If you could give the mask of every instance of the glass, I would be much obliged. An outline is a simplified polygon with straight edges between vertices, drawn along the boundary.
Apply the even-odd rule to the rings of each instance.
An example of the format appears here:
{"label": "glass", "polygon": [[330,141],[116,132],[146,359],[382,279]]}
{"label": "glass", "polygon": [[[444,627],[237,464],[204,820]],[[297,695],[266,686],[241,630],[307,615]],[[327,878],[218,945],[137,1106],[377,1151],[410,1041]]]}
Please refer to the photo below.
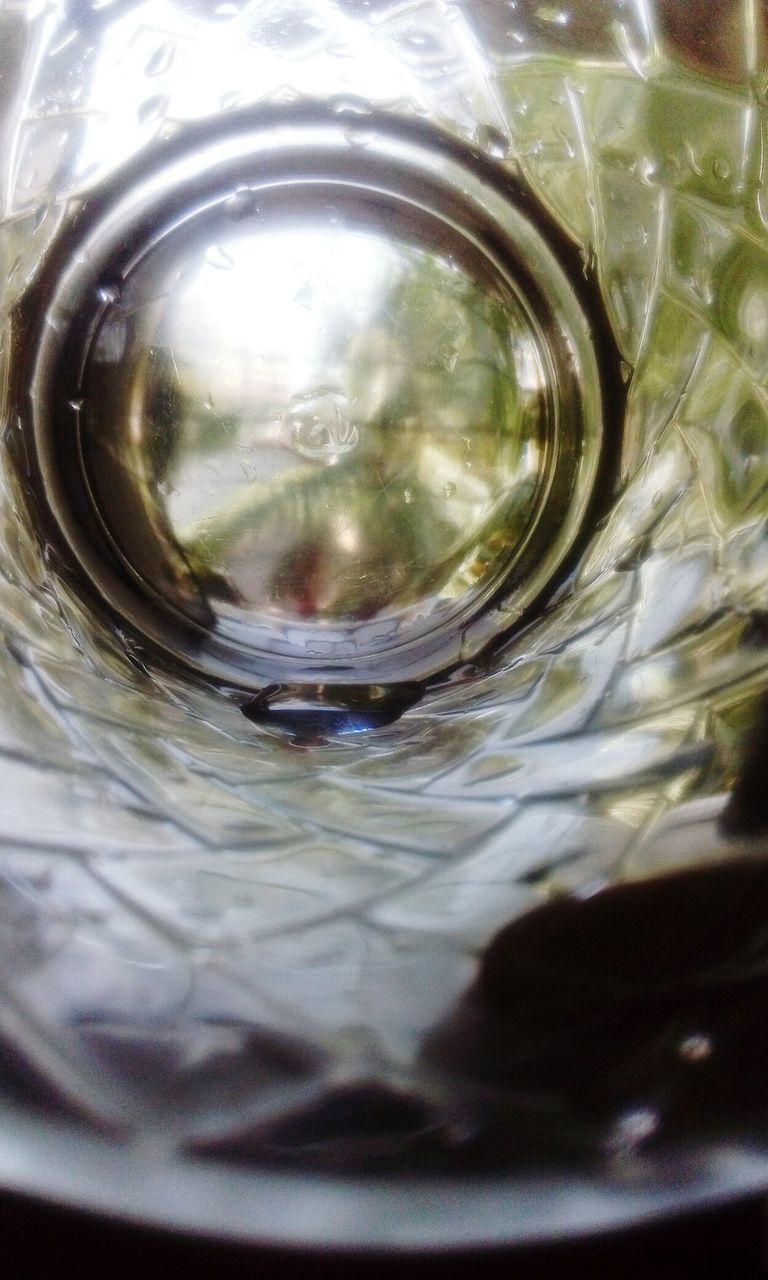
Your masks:
{"label": "glass", "polygon": [[755,3],[337,1],[6,3],[0,9],[0,405],[4,440],[0,526],[0,1026],[3,1181],[43,1195],[210,1232],[315,1245],[504,1243],[617,1225],[765,1185],[765,829],[759,763],[765,742],[768,248],[764,184],[766,16]]}

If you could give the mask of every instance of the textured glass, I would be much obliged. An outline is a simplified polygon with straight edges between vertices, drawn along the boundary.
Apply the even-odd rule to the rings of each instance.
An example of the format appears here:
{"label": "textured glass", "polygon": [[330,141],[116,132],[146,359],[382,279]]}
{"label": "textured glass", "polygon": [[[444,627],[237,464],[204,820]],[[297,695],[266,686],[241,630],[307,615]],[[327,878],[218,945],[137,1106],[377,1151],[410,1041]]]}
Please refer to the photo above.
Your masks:
{"label": "textured glass", "polygon": [[[0,339],[3,470],[0,540],[0,1063],[5,1134],[0,1174],[11,1185],[210,1231],[330,1243],[501,1241],[617,1223],[768,1182],[764,1136],[766,864],[762,857],[762,702],[768,686],[766,487],[768,480],[768,206],[766,202],[766,16],[759,1],[593,0],[555,5],[497,0],[159,0],[37,4],[0,2]],[[364,219],[342,233],[314,210],[302,232],[307,260],[281,261],[280,229],[267,229],[238,262],[236,244],[198,246],[175,309],[129,324],[130,299],[102,296],[97,400],[71,406],[94,450],[87,464],[102,516],[127,475],[168,555],[147,554],[142,573],[162,599],[177,552],[223,611],[322,624],[465,594],[470,609],[450,675],[399,694],[394,665],[358,707],[340,675],[311,695],[281,673],[262,707],[261,681],[206,680],[206,661],[172,662],[125,609],[109,614],[44,507],[34,454],[30,334],[64,324],[39,284],[84,267],[67,259],[82,222],[212,122],[298,117],[311,107],[349,129],[349,151],[375,150],[382,118],[455,143],[541,223],[594,305],[596,362],[616,372],[602,405],[604,453],[572,520],[536,596],[481,595],[484,569],[503,578],[522,524],[533,518],[543,415],[519,395],[540,355],[499,338],[522,315],[512,294],[481,288],[473,263],[420,281],[422,237],[384,237]],[[299,349],[313,289],[331,314],[342,293],[355,311],[365,388],[350,385],[347,342],[330,345],[335,372],[259,383],[263,412],[256,424],[236,395],[238,307],[273,278],[274,342]],[[402,458],[386,444],[371,401],[393,375],[392,331],[420,373],[395,415],[414,429]],[[173,375],[187,399],[171,414],[188,447],[158,459],[146,407],[166,394],[169,349],[185,354]],[[195,381],[195,315],[207,308],[206,359],[219,381]],[[142,542],[135,509],[106,532],[120,548]],[[467,421],[451,419],[476,352]],[[124,413],[137,425],[131,453],[111,425]],[[330,348],[313,337],[301,359],[326,360]],[[253,464],[271,475],[267,496],[251,483]],[[459,302],[445,321],[447,273]],[[318,547],[336,558],[312,567]],[[388,468],[398,473],[397,513]]]}

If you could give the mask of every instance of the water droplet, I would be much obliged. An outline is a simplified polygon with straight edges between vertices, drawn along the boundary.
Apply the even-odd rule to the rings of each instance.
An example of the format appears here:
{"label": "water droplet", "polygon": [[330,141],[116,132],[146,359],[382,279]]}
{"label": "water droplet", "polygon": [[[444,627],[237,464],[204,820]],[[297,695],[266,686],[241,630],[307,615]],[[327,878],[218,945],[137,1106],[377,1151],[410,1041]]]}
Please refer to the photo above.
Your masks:
{"label": "water droplet", "polygon": [[169,104],[169,99],[167,95],[158,94],[152,96],[144,101],[139,107],[137,113],[137,118],[140,125],[145,125],[162,118],[167,111]]}
{"label": "water droplet", "polygon": [[371,144],[374,139],[374,133],[370,130],[365,130],[358,127],[348,127],[344,132],[344,136],[347,143],[351,146],[359,149],[363,149]]}
{"label": "water droplet", "polygon": [[219,106],[222,111],[229,111],[236,107],[241,103],[243,95],[240,91],[233,90],[225,93],[219,98]]}
{"label": "water droplet", "polygon": [[49,203],[41,203],[35,210],[32,223],[32,234],[35,234],[42,226],[48,216],[51,207]]}
{"label": "water droplet", "polygon": [[538,20],[545,23],[564,27],[568,24],[570,16],[566,10],[545,5],[539,7],[536,11],[535,15]]}
{"label": "water droplet", "polygon": [[706,1060],[712,1055],[713,1047],[710,1039],[706,1034],[696,1033],[687,1037],[680,1043],[679,1054],[685,1060],[691,1063],[698,1063]]}
{"label": "water droplet", "polygon": [[169,41],[160,45],[150,57],[145,66],[145,75],[152,77],[156,77],[164,75],[171,68],[176,52],[176,45]]}
{"label": "water droplet", "polygon": [[257,202],[257,193],[251,188],[243,187],[226,200],[224,207],[225,212],[232,221],[237,221],[259,212],[259,206]]}
{"label": "water droplet", "polygon": [[114,305],[118,300],[120,295],[117,287],[113,285],[103,285],[98,287],[97,292],[97,297],[99,302],[105,305]]}
{"label": "water droplet", "polygon": [[230,254],[219,244],[215,244],[210,246],[206,252],[205,257],[206,262],[212,267],[218,270],[231,270],[235,265],[234,260]]}
{"label": "water droplet", "polygon": [[347,95],[338,95],[331,100],[331,109],[335,115],[370,116],[372,112],[371,104],[365,99],[356,95],[349,94]]}
{"label": "water droplet", "polygon": [[409,488],[405,488],[403,491],[404,502],[409,505],[412,503],[413,497],[413,491]]}
{"label": "water droplet", "polygon": [[453,482],[446,482],[443,489],[446,499],[450,499],[457,493],[457,485]]}
{"label": "water droplet", "polygon": [[329,388],[321,388],[295,397],[282,419],[286,445],[301,456],[316,461],[335,462],[338,457],[351,451],[359,441],[359,429],[350,419],[347,398],[339,391]]}
{"label": "water droplet", "polygon": [[475,132],[475,138],[481,148],[489,155],[497,159],[504,159],[508,155],[510,143],[509,138],[501,131],[490,125],[484,124],[478,126]]}
{"label": "water droplet", "polygon": [[638,1107],[627,1112],[618,1120],[608,1141],[608,1149],[616,1154],[628,1154],[636,1149],[656,1133],[660,1125],[660,1114],[652,1107]]}
{"label": "water droplet", "polygon": [[573,160],[577,154],[576,146],[571,138],[561,130],[557,129],[556,133],[562,142],[566,158],[569,160]]}
{"label": "water droplet", "polygon": [[180,130],[180,126],[178,122],[171,120],[165,120],[160,127],[158,135],[159,139],[167,142],[177,136]]}
{"label": "water droplet", "polygon": [[730,165],[726,157],[720,155],[715,157],[712,163],[712,172],[714,177],[719,181],[725,181],[730,177],[731,171]]}

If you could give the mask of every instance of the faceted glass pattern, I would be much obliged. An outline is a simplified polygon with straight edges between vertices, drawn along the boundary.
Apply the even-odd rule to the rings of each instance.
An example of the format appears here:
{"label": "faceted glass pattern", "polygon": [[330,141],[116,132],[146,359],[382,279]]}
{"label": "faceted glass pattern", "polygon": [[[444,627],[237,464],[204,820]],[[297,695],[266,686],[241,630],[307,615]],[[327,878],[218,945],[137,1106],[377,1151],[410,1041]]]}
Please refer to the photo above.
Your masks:
{"label": "faceted glass pattern", "polygon": [[[0,300],[4,460],[0,562],[0,1021],[5,1139],[0,1171],[8,1183],[98,1206],[225,1233],[339,1244],[499,1242],[625,1221],[767,1182],[761,1085],[765,1073],[764,850],[744,799],[768,672],[766,493],[768,286],[766,18],[759,0],[706,5],[644,0],[555,5],[495,0],[251,0],[37,5],[11,0],[0,9]],[[27,440],[17,424],[19,318],[48,255],[61,254],[80,210],[127,167],[221,113],[321,100],[342,122],[387,115],[421,122],[476,149],[495,171],[523,181],[572,247],[599,293],[620,357],[627,402],[604,422],[618,456],[616,475],[557,594],[504,642],[430,689],[394,723],[364,733],[307,739],[243,717],[239,696],[166,664],[129,626],[104,626],[68,561],[31,518]],[[276,424],[320,484],[364,426],[347,415],[344,384],[333,379],[317,400],[295,399]],[[204,481],[153,472],[151,502],[197,555]],[[419,522],[466,480],[463,465],[410,485]],[[494,465],[514,481],[536,424],[509,440],[491,437]],[[297,499],[276,487],[265,540],[277,557],[283,517]],[[272,583],[240,580],[240,592],[302,614]],[[364,606],[328,592],[311,607],[338,615]],[[493,347],[493,302],[468,289]],[[473,542],[486,499],[469,503],[461,535]],[[439,349],[438,296],[418,335]],[[198,386],[198,433],[220,389]],[[191,304],[165,323],[191,343]],[[433,551],[441,567],[453,553],[452,531]],[[225,299],[208,328],[236,323]],[[141,377],[162,380],[168,371],[150,362]],[[234,448],[245,439],[234,398]],[[392,463],[374,434],[364,447]],[[327,288],[331,245],[319,280]]]}

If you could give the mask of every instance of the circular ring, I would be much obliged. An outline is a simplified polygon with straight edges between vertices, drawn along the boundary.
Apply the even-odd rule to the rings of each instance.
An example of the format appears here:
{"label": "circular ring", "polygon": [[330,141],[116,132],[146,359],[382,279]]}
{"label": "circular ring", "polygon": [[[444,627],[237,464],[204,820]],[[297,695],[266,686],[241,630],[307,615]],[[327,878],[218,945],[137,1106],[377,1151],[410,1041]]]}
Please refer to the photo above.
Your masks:
{"label": "circular ring", "polygon": [[276,682],[363,684],[426,679],[475,654],[514,623],[553,580],[577,538],[595,489],[603,443],[603,394],[589,320],[560,260],[534,220],[524,191],[507,182],[504,189],[462,147],[422,130],[319,117],[241,121],[223,133],[195,133],[162,163],[133,174],[93,206],[54,283],[37,344],[32,382],[33,432],[43,489],[56,524],[90,582],[116,612],[164,649],[212,677],[255,689]]}

